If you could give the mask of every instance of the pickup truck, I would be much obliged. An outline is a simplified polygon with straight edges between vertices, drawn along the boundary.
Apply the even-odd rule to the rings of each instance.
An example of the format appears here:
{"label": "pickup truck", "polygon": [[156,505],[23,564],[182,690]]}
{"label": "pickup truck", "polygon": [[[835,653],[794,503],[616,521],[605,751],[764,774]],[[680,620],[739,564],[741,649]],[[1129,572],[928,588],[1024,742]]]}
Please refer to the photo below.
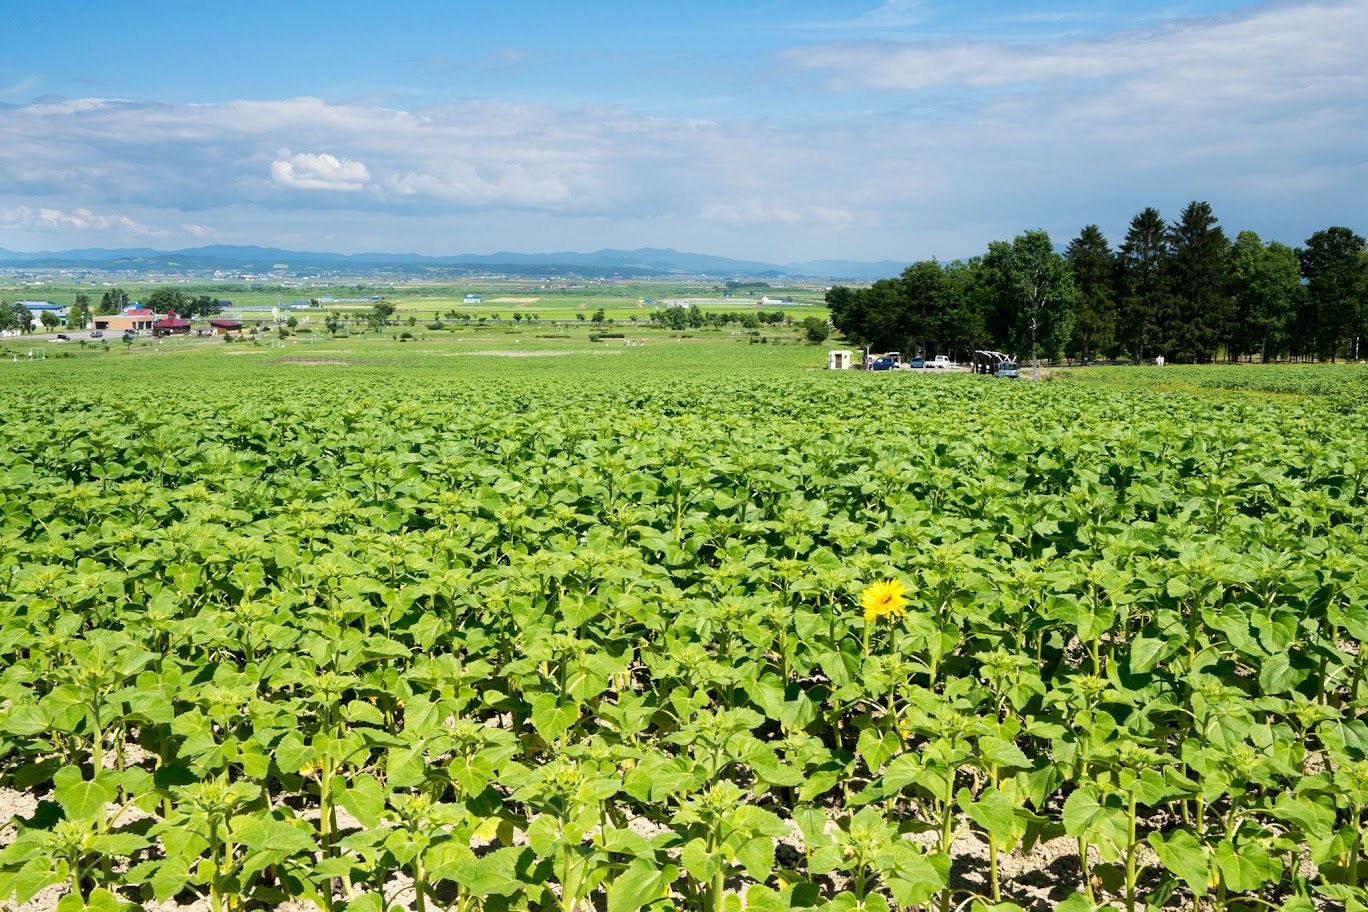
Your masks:
{"label": "pickup truck", "polygon": [[937,355],[932,360],[925,362],[925,367],[936,369],[947,369],[953,366],[954,362],[950,361],[949,357],[942,355]]}

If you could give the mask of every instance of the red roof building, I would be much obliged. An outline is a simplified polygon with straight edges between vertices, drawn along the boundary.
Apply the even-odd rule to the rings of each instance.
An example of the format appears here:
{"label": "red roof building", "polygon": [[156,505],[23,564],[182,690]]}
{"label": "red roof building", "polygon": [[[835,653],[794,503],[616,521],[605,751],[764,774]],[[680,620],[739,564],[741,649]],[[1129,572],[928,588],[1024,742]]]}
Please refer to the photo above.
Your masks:
{"label": "red roof building", "polygon": [[178,334],[189,334],[191,327],[190,321],[178,317],[174,311],[170,311],[166,317],[153,323],[153,330],[155,334],[160,336]]}

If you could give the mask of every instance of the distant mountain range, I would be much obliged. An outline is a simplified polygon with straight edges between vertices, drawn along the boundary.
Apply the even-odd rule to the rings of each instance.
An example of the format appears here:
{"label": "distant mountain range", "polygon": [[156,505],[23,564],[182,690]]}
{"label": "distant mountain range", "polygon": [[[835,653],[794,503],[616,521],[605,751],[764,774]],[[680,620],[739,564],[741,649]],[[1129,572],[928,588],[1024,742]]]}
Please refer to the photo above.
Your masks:
{"label": "distant mountain range", "polygon": [[25,253],[0,249],[0,266],[40,268],[87,268],[111,271],[143,271],[170,274],[208,270],[264,272],[284,263],[292,274],[312,271],[369,273],[436,272],[489,272],[544,276],[570,273],[594,277],[696,275],[727,277],[779,278],[784,277],[858,280],[897,276],[907,264],[892,261],[860,262],[829,259],[776,264],[681,252],[670,249],[601,250],[591,253],[566,252],[530,254],[507,252],[434,257],[415,254],[367,253],[349,255],[324,252],[307,252],[252,246],[215,245],[174,251],[160,251],[148,248],[90,248]]}

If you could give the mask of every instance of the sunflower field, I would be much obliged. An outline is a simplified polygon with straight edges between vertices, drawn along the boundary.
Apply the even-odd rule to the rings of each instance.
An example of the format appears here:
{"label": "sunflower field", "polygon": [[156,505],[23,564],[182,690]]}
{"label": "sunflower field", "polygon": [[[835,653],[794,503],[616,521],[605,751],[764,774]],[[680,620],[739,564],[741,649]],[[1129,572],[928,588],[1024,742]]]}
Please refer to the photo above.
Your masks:
{"label": "sunflower field", "polygon": [[809,371],[821,352],[790,345],[729,365],[732,349],[661,345],[604,357],[355,359],[337,364],[202,353],[7,366],[0,410],[0,802],[0,906],[28,909],[251,909],[666,912],[1096,909],[1363,909],[1368,901],[1368,682],[1362,645],[1368,634],[1368,420],[1338,379],[1362,376],[1352,367],[1235,371],[1226,382],[1087,382],[1014,383],[975,377]]}

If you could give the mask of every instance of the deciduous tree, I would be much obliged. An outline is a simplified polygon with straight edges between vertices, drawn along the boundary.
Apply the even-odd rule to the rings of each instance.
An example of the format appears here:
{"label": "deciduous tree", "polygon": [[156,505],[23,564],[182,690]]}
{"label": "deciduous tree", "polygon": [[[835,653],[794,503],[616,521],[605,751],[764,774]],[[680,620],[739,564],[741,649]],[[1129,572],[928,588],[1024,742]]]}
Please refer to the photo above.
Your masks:
{"label": "deciduous tree", "polygon": [[1229,262],[1232,301],[1238,318],[1232,338],[1236,354],[1251,354],[1257,351],[1262,364],[1286,347],[1286,332],[1289,323],[1296,313],[1303,292],[1296,251],[1276,241],[1265,245],[1255,231],[1241,231],[1233,245]]}
{"label": "deciduous tree", "polygon": [[182,316],[187,314],[187,298],[181,290],[173,288],[164,287],[155,289],[146,295],[142,303],[149,309],[155,313],[166,314],[173,311]]}
{"label": "deciduous tree", "polygon": [[1032,380],[1038,382],[1039,354],[1042,349],[1047,355],[1058,356],[1070,335],[1077,292],[1068,263],[1063,256],[1055,252],[1048,233],[1043,230],[1031,230],[1017,236],[1005,251],[999,248],[995,255],[1001,300],[1012,317],[1015,333],[1023,342],[1029,339],[1033,367]]}
{"label": "deciduous tree", "polygon": [[1348,228],[1334,227],[1314,233],[1297,253],[1307,288],[1302,315],[1302,328],[1308,337],[1310,351],[1320,358],[1335,358],[1341,349],[1354,358],[1361,356],[1358,350],[1365,320],[1365,297],[1368,293],[1368,253],[1365,249],[1365,239]]}
{"label": "deciduous tree", "polygon": [[819,344],[826,341],[829,335],[828,322],[817,317],[808,317],[803,320],[802,326],[805,339],[810,343]]}
{"label": "deciduous tree", "polygon": [[828,292],[826,299],[831,309],[833,323],[842,333],[852,340],[878,351],[900,350],[907,341],[910,321],[906,289],[901,279],[880,279],[867,288],[855,291],[839,286]]}

